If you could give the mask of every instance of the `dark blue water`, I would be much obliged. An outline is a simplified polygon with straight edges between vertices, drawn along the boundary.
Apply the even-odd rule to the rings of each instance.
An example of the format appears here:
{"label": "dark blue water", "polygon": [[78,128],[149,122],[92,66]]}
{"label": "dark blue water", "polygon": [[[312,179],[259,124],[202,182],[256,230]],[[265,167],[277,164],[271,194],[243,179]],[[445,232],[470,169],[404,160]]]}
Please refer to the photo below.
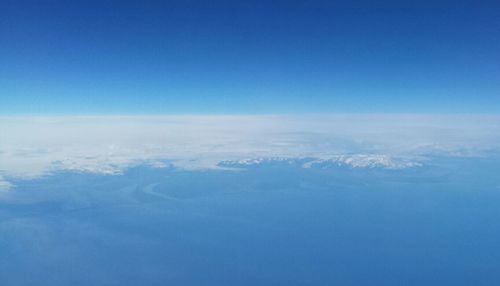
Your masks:
{"label": "dark blue water", "polygon": [[435,158],[423,167],[403,170],[333,168],[323,169],[305,169],[292,164],[265,164],[238,171],[183,171],[171,169],[132,168],[120,177],[79,173],[58,173],[41,179],[18,181],[9,196],[0,198],[0,285],[232,285],[500,285],[500,159]]}

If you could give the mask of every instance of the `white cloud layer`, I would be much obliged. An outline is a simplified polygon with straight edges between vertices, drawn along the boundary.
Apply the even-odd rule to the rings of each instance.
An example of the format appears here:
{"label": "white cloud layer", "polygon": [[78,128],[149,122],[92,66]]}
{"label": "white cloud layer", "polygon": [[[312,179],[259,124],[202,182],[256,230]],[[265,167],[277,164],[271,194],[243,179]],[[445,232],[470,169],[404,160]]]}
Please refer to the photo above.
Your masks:
{"label": "white cloud layer", "polygon": [[[281,157],[285,158],[312,157],[321,160],[341,160],[357,167],[368,167],[386,163],[390,167],[410,165],[430,154],[469,156],[477,156],[499,151],[500,143],[500,116],[364,115],[325,115],[321,116],[167,116],[155,117],[147,116],[129,117],[121,116],[83,117],[79,116],[57,117],[0,117],[0,173],[4,178],[15,177],[35,177],[61,170],[73,170],[113,174],[118,174],[131,165],[143,163],[159,167],[167,160],[177,167],[190,169],[217,168],[218,163],[225,160],[242,160],[250,158]],[[0,176],[0,188],[6,189],[11,185]]]}

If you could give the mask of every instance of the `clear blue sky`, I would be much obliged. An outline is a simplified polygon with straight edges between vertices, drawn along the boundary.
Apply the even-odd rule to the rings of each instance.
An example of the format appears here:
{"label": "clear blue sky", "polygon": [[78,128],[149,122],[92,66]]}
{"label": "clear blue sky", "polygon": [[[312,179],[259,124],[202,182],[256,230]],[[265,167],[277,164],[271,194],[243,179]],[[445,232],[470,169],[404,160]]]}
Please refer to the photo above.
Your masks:
{"label": "clear blue sky", "polygon": [[452,113],[500,113],[500,1],[476,1],[246,1],[55,1],[28,1],[0,0],[0,114],[75,114],[222,113],[407,112]]}

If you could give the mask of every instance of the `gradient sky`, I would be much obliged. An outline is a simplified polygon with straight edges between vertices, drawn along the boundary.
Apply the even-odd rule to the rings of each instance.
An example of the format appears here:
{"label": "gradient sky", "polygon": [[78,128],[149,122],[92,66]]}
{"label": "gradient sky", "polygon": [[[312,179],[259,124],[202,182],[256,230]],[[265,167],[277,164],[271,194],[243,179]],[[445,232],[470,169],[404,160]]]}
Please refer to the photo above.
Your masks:
{"label": "gradient sky", "polygon": [[433,113],[500,113],[500,1],[196,1],[22,1],[0,0],[0,114],[113,114],[214,113],[414,112]]}

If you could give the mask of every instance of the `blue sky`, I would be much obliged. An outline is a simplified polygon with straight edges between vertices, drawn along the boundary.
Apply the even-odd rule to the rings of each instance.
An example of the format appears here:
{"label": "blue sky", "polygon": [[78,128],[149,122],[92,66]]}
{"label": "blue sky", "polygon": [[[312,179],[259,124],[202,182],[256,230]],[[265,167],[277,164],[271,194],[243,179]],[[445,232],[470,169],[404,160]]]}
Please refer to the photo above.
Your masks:
{"label": "blue sky", "polygon": [[55,1],[15,1],[5,0],[0,3],[0,114],[172,114],[195,113],[218,114],[366,112],[425,113],[498,113],[500,109],[500,26],[498,1]]}
{"label": "blue sky", "polygon": [[0,0],[0,286],[47,285],[291,285],[499,285],[500,185],[500,1],[333,0],[329,1],[235,0],[231,1],[159,0]]}

